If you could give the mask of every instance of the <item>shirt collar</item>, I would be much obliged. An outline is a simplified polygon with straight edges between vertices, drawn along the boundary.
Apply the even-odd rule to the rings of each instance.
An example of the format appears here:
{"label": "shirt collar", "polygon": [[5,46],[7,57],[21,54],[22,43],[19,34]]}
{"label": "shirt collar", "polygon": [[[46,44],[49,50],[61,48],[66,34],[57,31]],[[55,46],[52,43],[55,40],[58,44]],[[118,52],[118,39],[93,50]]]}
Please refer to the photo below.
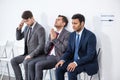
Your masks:
{"label": "shirt collar", "polygon": [[63,28],[58,31],[55,31],[60,34],[62,32]]}
{"label": "shirt collar", "polygon": [[77,32],[75,33],[81,36],[84,29],[84,27],[80,32]]}
{"label": "shirt collar", "polygon": [[31,27],[33,29],[36,23],[36,20]]}

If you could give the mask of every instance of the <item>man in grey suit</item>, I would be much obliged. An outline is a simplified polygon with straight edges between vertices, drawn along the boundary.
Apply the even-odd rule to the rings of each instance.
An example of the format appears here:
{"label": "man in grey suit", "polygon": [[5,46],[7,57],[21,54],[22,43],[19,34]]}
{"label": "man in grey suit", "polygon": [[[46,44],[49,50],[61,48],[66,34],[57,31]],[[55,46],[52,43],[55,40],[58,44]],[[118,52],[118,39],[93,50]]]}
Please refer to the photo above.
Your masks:
{"label": "man in grey suit", "polygon": [[[15,74],[16,80],[23,80],[22,74],[21,71],[19,64],[23,63],[24,64],[25,74],[25,80],[28,80],[28,63],[29,63],[33,60],[38,58],[44,54],[45,38],[45,31],[43,27],[37,22],[34,19],[33,15],[31,11],[27,10],[28,11],[24,11],[22,15],[22,19],[23,19],[20,24],[18,28],[16,30],[16,36],[17,40],[20,40],[24,38],[25,42],[24,50],[24,54],[13,58],[12,60],[11,58],[11,64],[13,68]],[[25,22],[27,25],[22,33],[22,29]]]}
{"label": "man in grey suit", "polygon": [[28,67],[29,71],[28,72],[29,74],[28,79],[31,80],[42,80],[43,76],[43,70],[47,69],[51,69],[55,67],[56,63],[60,60],[60,58],[63,54],[65,51],[67,47],[68,40],[70,32],[69,32],[64,28],[67,26],[68,22],[67,18],[65,16],[61,15],[59,15],[55,22],[55,25],[54,25],[57,30],[56,31],[53,29],[52,28],[50,34],[49,39],[45,47],[45,52],[46,54],[43,60],[43,57],[41,61],[41,59],[37,60],[32,63],[28,64],[29,65]]}

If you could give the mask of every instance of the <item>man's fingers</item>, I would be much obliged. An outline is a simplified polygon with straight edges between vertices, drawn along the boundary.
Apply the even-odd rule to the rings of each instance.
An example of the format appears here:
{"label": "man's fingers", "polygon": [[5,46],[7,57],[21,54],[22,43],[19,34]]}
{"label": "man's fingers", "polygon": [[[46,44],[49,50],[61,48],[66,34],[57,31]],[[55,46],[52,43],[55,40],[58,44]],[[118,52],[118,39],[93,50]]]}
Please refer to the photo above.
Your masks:
{"label": "man's fingers", "polygon": [[57,63],[55,67],[58,68],[60,64],[59,62],[58,65]]}
{"label": "man's fingers", "polygon": [[57,68],[62,66],[64,64],[60,62],[60,63],[57,64],[56,67]]}
{"label": "man's fingers", "polygon": [[75,65],[74,67],[71,63],[69,66],[68,64],[67,71],[73,72],[75,69]]}

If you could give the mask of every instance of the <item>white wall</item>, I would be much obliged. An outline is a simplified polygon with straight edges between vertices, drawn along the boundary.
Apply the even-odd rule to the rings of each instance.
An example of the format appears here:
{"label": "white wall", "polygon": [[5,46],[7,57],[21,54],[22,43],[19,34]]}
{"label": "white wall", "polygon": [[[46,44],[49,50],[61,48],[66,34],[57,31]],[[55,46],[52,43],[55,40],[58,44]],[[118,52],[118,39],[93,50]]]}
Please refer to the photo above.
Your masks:
{"label": "white wall", "polygon": [[[46,32],[48,33],[51,27],[53,27],[55,19],[58,16],[56,15],[62,14],[68,17],[70,21],[69,28],[67,28],[71,31],[72,31],[71,20],[71,16],[76,13],[82,13],[86,18],[86,23],[85,27],[89,29],[94,32],[97,36],[98,40],[98,46],[102,47],[101,62],[101,70],[102,80],[120,80],[119,72],[120,66],[120,62],[119,64],[120,59],[119,56],[120,56],[119,52],[120,38],[120,31],[119,33],[120,27],[120,0],[0,0],[0,41],[11,40],[15,40],[15,30],[21,20],[21,15],[24,10],[31,10],[33,13],[36,20],[46,28]],[[115,20],[111,22],[105,21],[100,21],[106,19],[111,19]],[[108,15],[108,17],[104,17],[101,15]],[[109,16],[112,15],[113,15],[113,17]]]}

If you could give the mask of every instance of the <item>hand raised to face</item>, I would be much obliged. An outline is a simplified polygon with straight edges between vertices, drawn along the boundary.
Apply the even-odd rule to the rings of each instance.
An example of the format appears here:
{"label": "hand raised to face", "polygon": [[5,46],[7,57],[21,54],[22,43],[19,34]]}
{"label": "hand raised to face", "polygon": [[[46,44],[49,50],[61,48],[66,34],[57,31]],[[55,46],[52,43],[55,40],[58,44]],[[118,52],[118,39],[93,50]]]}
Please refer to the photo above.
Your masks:
{"label": "hand raised to face", "polygon": [[51,29],[50,36],[51,36],[51,40],[58,38],[57,37],[57,33],[53,30],[55,29]]}
{"label": "hand raised to face", "polygon": [[24,24],[24,20],[22,20],[19,25],[18,29],[22,29],[22,28]]}

